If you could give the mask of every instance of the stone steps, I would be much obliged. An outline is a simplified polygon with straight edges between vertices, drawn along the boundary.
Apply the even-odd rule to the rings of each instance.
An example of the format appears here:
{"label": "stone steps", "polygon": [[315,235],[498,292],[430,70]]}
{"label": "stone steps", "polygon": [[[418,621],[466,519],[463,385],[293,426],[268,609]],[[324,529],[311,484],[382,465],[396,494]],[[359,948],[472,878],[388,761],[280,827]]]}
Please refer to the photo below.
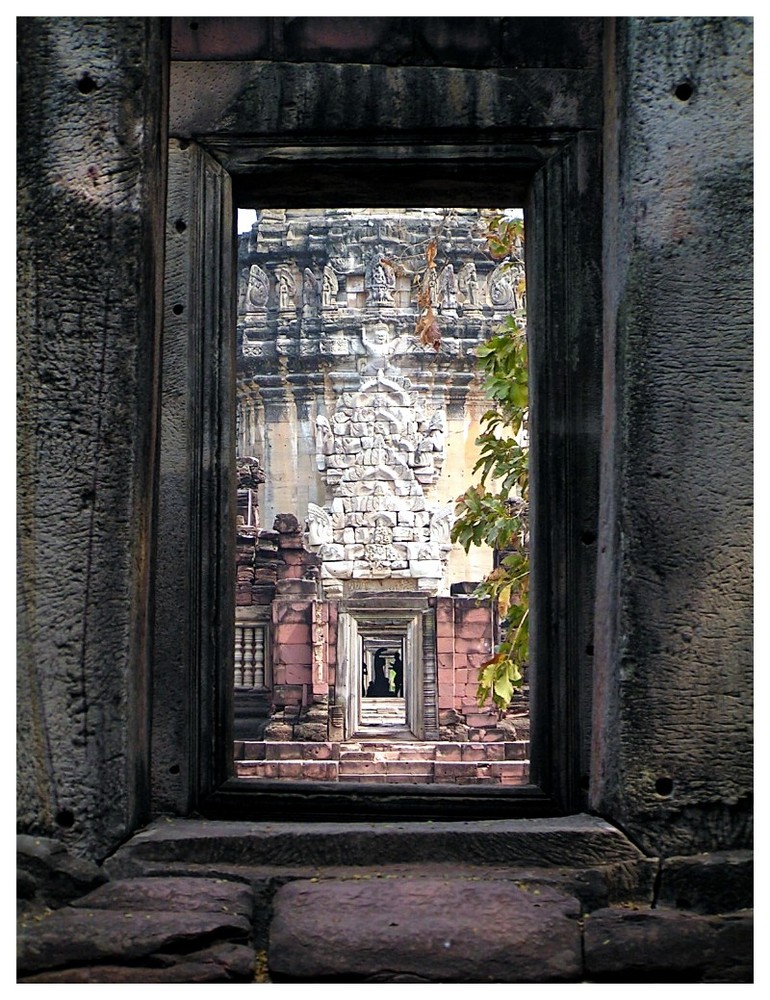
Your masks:
{"label": "stone steps", "polygon": [[[99,885],[68,892],[53,911],[31,901],[17,923],[17,981],[24,984],[85,983],[335,983],[629,983],[694,982],[751,983],[752,917],[752,871],[749,851],[724,855],[714,873],[715,856],[703,856],[711,897],[698,913],[653,905],[660,885],[673,889],[682,870],[676,858],[670,874],[657,858],[647,857],[619,831],[597,817],[582,816],[463,822],[229,822],[162,817],[135,835],[99,868]],[[44,846],[35,838],[26,872],[38,871]]]}
{"label": "stone steps", "polygon": [[262,742],[240,741],[235,744],[235,761],[236,777],[278,780],[376,783],[477,784],[521,785],[527,783],[529,743],[525,742],[467,743],[429,742],[377,739],[358,739],[346,742]]}

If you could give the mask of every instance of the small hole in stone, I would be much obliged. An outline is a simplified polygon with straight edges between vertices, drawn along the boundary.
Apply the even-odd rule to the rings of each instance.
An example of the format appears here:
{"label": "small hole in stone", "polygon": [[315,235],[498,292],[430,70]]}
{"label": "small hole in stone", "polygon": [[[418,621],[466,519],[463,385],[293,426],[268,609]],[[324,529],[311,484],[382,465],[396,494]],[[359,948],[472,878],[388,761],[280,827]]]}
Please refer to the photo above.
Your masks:
{"label": "small hole in stone", "polygon": [[583,790],[587,790],[589,787],[589,779],[587,775],[581,775],[579,782],[580,788]]}
{"label": "small hole in stone", "polygon": [[178,765],[172,765],[169,769],[169,773],[173,775],[176,775],[180,773],[180,766]]}
{"label": "small hole in stone", "polygon": [[200,24],[196,21],[190,21],[189,26],[190,30],[194,31],[198,30]]}
{"label": "small hole in stone", "polygon": [[177,304],[172,307],[172,312],[177,316],[182,314],[184,310],[184,306],[180,304]]}
{"label": "small hole in stone", "polygon": [[84,73],[77,84],[78,89],[81,94],[87,95],[93,92],[96,88],[97,84],[90,76],[88,73]]}
{"label": "small hole in stone", "polygon": [[586,645],[585,651],[588,656],[593,656],[594,654],[594,646],[591,642]]}
{"label": "small hole in stone", "polygon": [[183,139],[179,141],[179,149],[181,150],[185,150],[189,147],[190,143],[189,140]]}
{"label": "small hole in stone", "polygon": [[694,87],[690,82],[686,81],[679,84],[675,89],[674,94],[677,99],[683,102],[689,101],[694,92]]}
{"label": "small hole in stone", "polygon": [[57,812],[56,817],[56,823],[63,828],[71,828],[74,824],[75,820],[74,815],[70,809],[62,809]]}
{"label": "small hole in stone", "polygon": [[672,795],[674,786],[672,778],[663,777],[656,780],[655,786],[655,790],[658,795],[666,797]]}
{"label": "small hole in stone", "polygon": [[178,233],[182,233],[186,231],[187,225],[183,220],[180,219],[175,222],[175,228]]}
{"label": "small hole in stone", "polygon": [[597,536],[595,531],[589,530],[585,530],[581,535],[581,542],[586,545],[590,545],[595,543]]}

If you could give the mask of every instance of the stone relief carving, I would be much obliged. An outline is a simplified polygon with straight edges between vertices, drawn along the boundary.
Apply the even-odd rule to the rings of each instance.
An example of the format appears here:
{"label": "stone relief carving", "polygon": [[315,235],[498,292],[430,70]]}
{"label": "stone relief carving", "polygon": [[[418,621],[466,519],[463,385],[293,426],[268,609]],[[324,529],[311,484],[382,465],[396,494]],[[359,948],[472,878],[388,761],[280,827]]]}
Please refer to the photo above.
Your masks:
{"label": "stone relief carving", "polygon": [[358,390],[341,393],[331,419],[321,414],[316,419],[316,460],[333,497],[328,511],[308,505],[308,543],[324,551],[322,577],[337,580],[397,576],[417,578],[419,588],[435,588],[442,577],[450,545],[451,507],[428,507],[424,490],[431,487],[439,476],[445,449],[445,419],[442,409],[428,411],[411,393],[407,379],[389,375],[381,366],[374,377],[363,377]]}
{"label": "stone relief carving", "polygon": [[518,306],[516,291],[516,273],[507,263],[501,262],[490,275],[488,282],[488,288],[489,300],[494,308],[499,309],[515,310]]}
{"label": "stone relief carving", "polygon": [[480,300],[479,283],[475,264],[472,262],[467,262],[462,266],[458,275],[458,286],[460,291],[464,298],[463,305],[465,310],[472,309],[480,309],[481,304]]}
{"label": "stone relief carving", "polygon": [[321,298],[321,284],[318,278],[314,272],[310,267],[306,267],[303,272],[303,283],[302,287],[303,303],[303,311],[305,316],[313,316],[317,314]]}
{"label": "stone relief carving", "polygon": [[333,542],[333,532],[331,515],[321,507],[313,503],[308,503],[307,535],[308,545],[312,547],[328,545]]}
{"label": "stone relief carving", "polygon": [[257,264],[252,264],[249,270],[245,306],[245,312],[251,313],[264,311],[267,306],[269,294],[269,282],[266,272]]}
{"label": "stone relief carving", "polygon": [[367,304],[385,305],[394,303],[393,294],[396,284],[394,268],[384,260],[380,258],[375,260],[366,270]]}
{"label": "stone relief carving", "polygon": [[339,287],[338,278],[331,266],[328,264],[324,267],[322,279],[322,308],[327,310],[336,308],[337,304],[336,299]]}
{"label": "stone relief carving", "polygon": [[450,263],[444,267],[439,277],[439,300],[442,310],[447,311],[456,310],[458,304],[457,299],[458,285],[453,265]]}
{"label": "stone relief carving", "polygon": [[288,265],[279,265],[275,271],[278,293],[278,309],[283,312],[291,310],[296,310],[296,303],[297,287],[294,273]]}

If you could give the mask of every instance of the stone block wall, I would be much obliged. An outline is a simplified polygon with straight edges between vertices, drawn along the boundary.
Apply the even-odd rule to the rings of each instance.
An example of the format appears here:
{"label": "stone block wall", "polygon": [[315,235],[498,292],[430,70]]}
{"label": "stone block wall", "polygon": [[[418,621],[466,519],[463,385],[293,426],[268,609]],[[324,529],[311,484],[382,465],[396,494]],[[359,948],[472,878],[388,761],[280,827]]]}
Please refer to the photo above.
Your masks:
{"label": "stone block wall", "polygon": [[[685,872],[703,852],[744,851],[751,846],[751,433],[751,20],[739,18],[512,18],[481,25],[489,44],[462,46],[451,31],[433,57],[423,33],[442,27],[410,22],[408,38],[380,23],[383,50],[372,52],[327,26],[322,47],[279,18],[266,24],[266,49],[250,69],[222,58],[250,40],[218,21],[227,43],[215,52],[205,87],[190,24],[180,33],[189,44],[175,74],[171,121],[181,141],[224,131],[326,135],[335,129],[393,139],[448,127],[469,130],[480,145],[504,138],[514,119],[553,134],[606,129],[602,140],[604,371],[602,487],[596,629],[580,646],[594,657],[595,687],[582,695],[592,718],[591,808],[637,841],[646,864],[676,878],[661,900],[696,901],[699,877]],[[166,65],[161,23],[153,18],[43,18],[20,22],[20,513],[19,826],[70,841],[78,854],[100,860],[142,824],[150,808],[150,672],[165,669],[148,654],[153,555],[158,543],[152,511],[158,378],[156,308],[162,247]],[[576,975],[654,979],[673,970],[696,981],[750,978],[736,940],[705,930],[685,967],[650,886],[644,920],[628,917],[632,893],[618,892],[601,904],[613,913],[582,930],[588,969],[575,967]],[[176,695],[181,723],[161,727],[154,749],[166,774],[201,762],[165,735],[195,723],[193,656]],[[646,931],[651,919],[665,926],[654,948]],[[174,467],[178,496],[190,493],[190,482]],[[433,857],[438,833],[425,829],[426,857]],[[567,541],[573,546],[594,544],[588,531]],[[578,878],[593,884],[587,862]],[[507,849],[496,863],[522,855]]]}
{"label": "stone block wall", "polygon": [[498,726],[498,713],[489,705],[480,707],[476,697],[480,667],[492,654],[494,646],[493,612],[489,601],[456,596],[447,598],[436,598],[436,628],[439,722],[441,737],[449,740],[496,741],[505,738]]}

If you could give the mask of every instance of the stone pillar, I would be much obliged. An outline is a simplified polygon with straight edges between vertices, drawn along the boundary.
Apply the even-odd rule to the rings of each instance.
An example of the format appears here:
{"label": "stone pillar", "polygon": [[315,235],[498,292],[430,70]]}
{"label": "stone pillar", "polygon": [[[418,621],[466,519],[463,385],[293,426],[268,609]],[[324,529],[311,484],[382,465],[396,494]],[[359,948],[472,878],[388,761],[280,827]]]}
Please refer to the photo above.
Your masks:
{"label": "stone pillar", "polygon": [[149,591],[153,545],[164,205],[165,200],[168,43],[161,18],[116,17],[78,18],[51,17],[18,19],[18,272],[19,286],[18,361],[18,514],[20,534],[18,683],[18,821],[21,829],[64,838],[77,851],[102,857],[147,817],[149,752]]}

